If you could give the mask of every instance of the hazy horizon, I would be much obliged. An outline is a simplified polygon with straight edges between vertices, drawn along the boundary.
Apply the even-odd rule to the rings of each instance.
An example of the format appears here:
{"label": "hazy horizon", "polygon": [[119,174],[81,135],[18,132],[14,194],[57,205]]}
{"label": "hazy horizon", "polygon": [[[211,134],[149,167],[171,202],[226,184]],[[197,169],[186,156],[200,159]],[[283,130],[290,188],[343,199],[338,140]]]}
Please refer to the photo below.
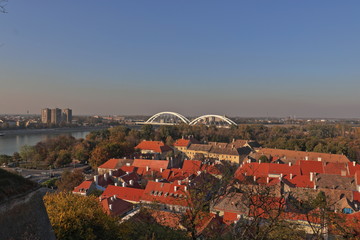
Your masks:
{"label": "hazy horizon", "polygon": [[359,118],[360,95],[357,91],[360,87],[360,14],[360,2],[356,1],[270,1],[217,1],[176,2],[164,1],[112,1],[107,3],[95,1],[44,1],[9,0],[7,4],[7,14],[0,14],[0,114],[40,114],[41,109],[46,107],[72,108],[74,115],[151,115],[163,111],[177,112],[185,116],[196,116],[206,114],[215,114],[242,117],[278,117],[295,116],[301,118],[313,117],[326,118]]}

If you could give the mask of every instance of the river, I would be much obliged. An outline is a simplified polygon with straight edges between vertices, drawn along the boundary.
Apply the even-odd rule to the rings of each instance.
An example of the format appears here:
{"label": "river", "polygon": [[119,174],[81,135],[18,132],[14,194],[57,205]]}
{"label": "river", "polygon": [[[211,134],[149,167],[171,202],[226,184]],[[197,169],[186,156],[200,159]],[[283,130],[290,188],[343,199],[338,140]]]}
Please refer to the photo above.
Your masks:
{"label": "river", "polygon": [[85,138],[88,133],[98,129],[93,129],[89,128],[81,129],[74,128],[72,129],[47,129],[15,130],[11,130],[0,132],[4,134],[3,136],[0,136],[0,154],[4,154],[11,155],[15,152],[18,152],[23,145],[34,145],[40,141],[47,140],[47,139],[56,137],[60,135],[70,135],[76,138]]}

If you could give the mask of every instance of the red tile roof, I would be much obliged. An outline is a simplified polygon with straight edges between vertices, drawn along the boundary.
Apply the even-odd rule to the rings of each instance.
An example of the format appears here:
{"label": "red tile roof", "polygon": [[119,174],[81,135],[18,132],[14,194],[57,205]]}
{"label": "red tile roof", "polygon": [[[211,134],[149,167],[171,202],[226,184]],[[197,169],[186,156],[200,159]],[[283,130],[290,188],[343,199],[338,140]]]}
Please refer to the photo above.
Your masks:
{"label": "red tile roof", "polygon": [[118,199],[119,198],[128,201],[136,202],[140,202],[141,196],[143,195],[144,191],[143,189],[139,189],[133,188],[124,187],[109,185],[102,194],[101,196],[104,197],[110,197],[116,195]]}
{"label": "red tile roof", "polygon": [[354,176],[356,172],[356,171],[360,171],[360,165],[356,163],[352,162],[348,164],[348,167],[350,176]]}
{"label": "red tile roof", "polygon": [[[169,183],[157,182],[149,181],[145,189],[144,193],[142,197],[142,201],[150,202],[167,204],[170,205],[187,206],[188,203],[184,196],[188,195],[184,185],[179,185],[175,183]],[[175,190],[176,187],[176,192]]]}
{"label": "red tile roof", "polygon": [[155,160],[139,159],[135,159],[132,166],[140,168],[144,168],[148,167],[152,169],[160,171],[161,167],[163,170],[167,169],[169,162],[170,161],[164,160]]}
{"label": "red tile roof", "polygon": [[196,172],[201,170],[201,166],[202,162],[197,160],[184,160],[182,168],[183,171],[186,172],[192,173],[196,173]]}
{"label": "red tile roof", "polygon": [[130,211],[133,209],[133,204],[127,201],[122,200],[122,199],[111,197],[107,198],[102,198],[101,200],[101,204],[105,212],[110,215],[115,216],[121,216]]}
{"label": "red tile roof", "polygon": [[136,167],[134,166],[122,166],[120,169],[125,172],[135,172],[136,171]]}
{"label": "red tile roof", "polygon": [[356,191],[353,191],[353,200],[356,201],[360,203],[360,192]]}
{"label": "red tile roof", "polygon": [[238,215],[237,213],[229,212],[225,211],[224,214],[223,219],[224,223],[230,225],[236,221],[238,221],[239,220]]}
{"label": "red tile roof", "polygon": [[324,173],[324,163],[320,161],[312,161],[300,160],[295,164],[300,165],[300,167],[302,175],[310,175],[310,172],[320,173]]}
{"label": "red tile roof", "polygon": [[186,139],[178,139],[174,144],[174,146],[181,147],[186,147],[190,144],[190,140]]}
{"label": "red tile roof", "polygon": [[117,169],[118,167],[119,162],[123,159],[111,159],[109,160],[103,164],[98,167],[98,168],[113,169]]}
{"label": "red tile roof", "polygon": [[164,142],[158,141],[141,141],[135,148],[135,149],[148,150],[152,150],[153,152],[160,153],[167,152],[173,150],[168,146],[163,143]]}
{"label": "red tile roof", "polygon": [[347,168],[347,164],[343,163],[328,163],[324,165],[324,173],[329,174],[333,174],[345,176],[349,176],[349,174]]}
{"label": "red tile roof", "polygon": [[74,188],[73,192],[76,193],[86,192],[86,189],[87,191],[90,187],[92,183],[93,185],[93,181],[89,181],[87,180],[81,183],[81,184]]}
{"label": "red tile roof", "polygon": [[360,185],[360,170],[358,170],[357,172],[356,170],[354,177],[355,177],[355,181],[357,185]]}
{"label": "red tile roof", "polygon": [[319,161],[319,160],[323,162],[336,162],[347,163],[350,161],[349,160],[345,155],[335,154],[322,153],[312,152],[296,151],[292,150],[274,149],[268,148],[259,148],[258,153],[265,155],[270,155],[273,157],[279,157],[277,158],[285,159],[291,161],[302,160],[306,160],[306,156],[310,161]]}
{"label": "red tile roof", "polygon": [[283,177],[295,187],[306,188],[313,188],[314,186],[314,182],[310,181],[310,176],[308,175],[294,175],[292,179],[289,178],[291,177],[287,175]]}

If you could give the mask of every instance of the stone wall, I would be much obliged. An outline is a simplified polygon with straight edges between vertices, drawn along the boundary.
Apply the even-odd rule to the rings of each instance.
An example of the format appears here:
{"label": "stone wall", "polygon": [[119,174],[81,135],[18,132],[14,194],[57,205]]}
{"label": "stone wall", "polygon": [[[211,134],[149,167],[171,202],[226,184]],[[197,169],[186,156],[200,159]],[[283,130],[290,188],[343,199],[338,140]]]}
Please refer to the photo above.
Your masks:
{"label": "stone wall", "polygon": [[0,240],[15,240],[19,239],[30,240],[51,240],[56,239],[49,220],[43,201],[43,197],[47,190],[43,188],[41,188],[30,192],[10,199],[0,204]]}

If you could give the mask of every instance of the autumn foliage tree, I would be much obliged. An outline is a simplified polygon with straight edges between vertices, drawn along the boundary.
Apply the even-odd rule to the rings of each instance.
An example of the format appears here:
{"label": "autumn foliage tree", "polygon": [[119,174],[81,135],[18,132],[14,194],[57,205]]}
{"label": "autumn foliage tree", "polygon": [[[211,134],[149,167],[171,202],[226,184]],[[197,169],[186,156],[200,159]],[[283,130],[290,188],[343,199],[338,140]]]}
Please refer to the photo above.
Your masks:
{"label": "autumn foliage tree", "polygon": [[106,214],[101,207],[98,199],[94,196],[89,196],[85,197],[64,192],[58,192],[60,193],[49,194],[45,195],[44,200],[48,215],[57,239],[89,240],[98,239],[121,239],[119,232],[118,223],[116,219]]}
{"label": "autumn foliage tree", "polygon": [[64,171],[62,174],[60,179],[56,182],[56,186],[58,187],[59,191],[71,191],[77,186],[84,181],[84,176],[81,169],[76,169],[72,172],[68,171]]}

